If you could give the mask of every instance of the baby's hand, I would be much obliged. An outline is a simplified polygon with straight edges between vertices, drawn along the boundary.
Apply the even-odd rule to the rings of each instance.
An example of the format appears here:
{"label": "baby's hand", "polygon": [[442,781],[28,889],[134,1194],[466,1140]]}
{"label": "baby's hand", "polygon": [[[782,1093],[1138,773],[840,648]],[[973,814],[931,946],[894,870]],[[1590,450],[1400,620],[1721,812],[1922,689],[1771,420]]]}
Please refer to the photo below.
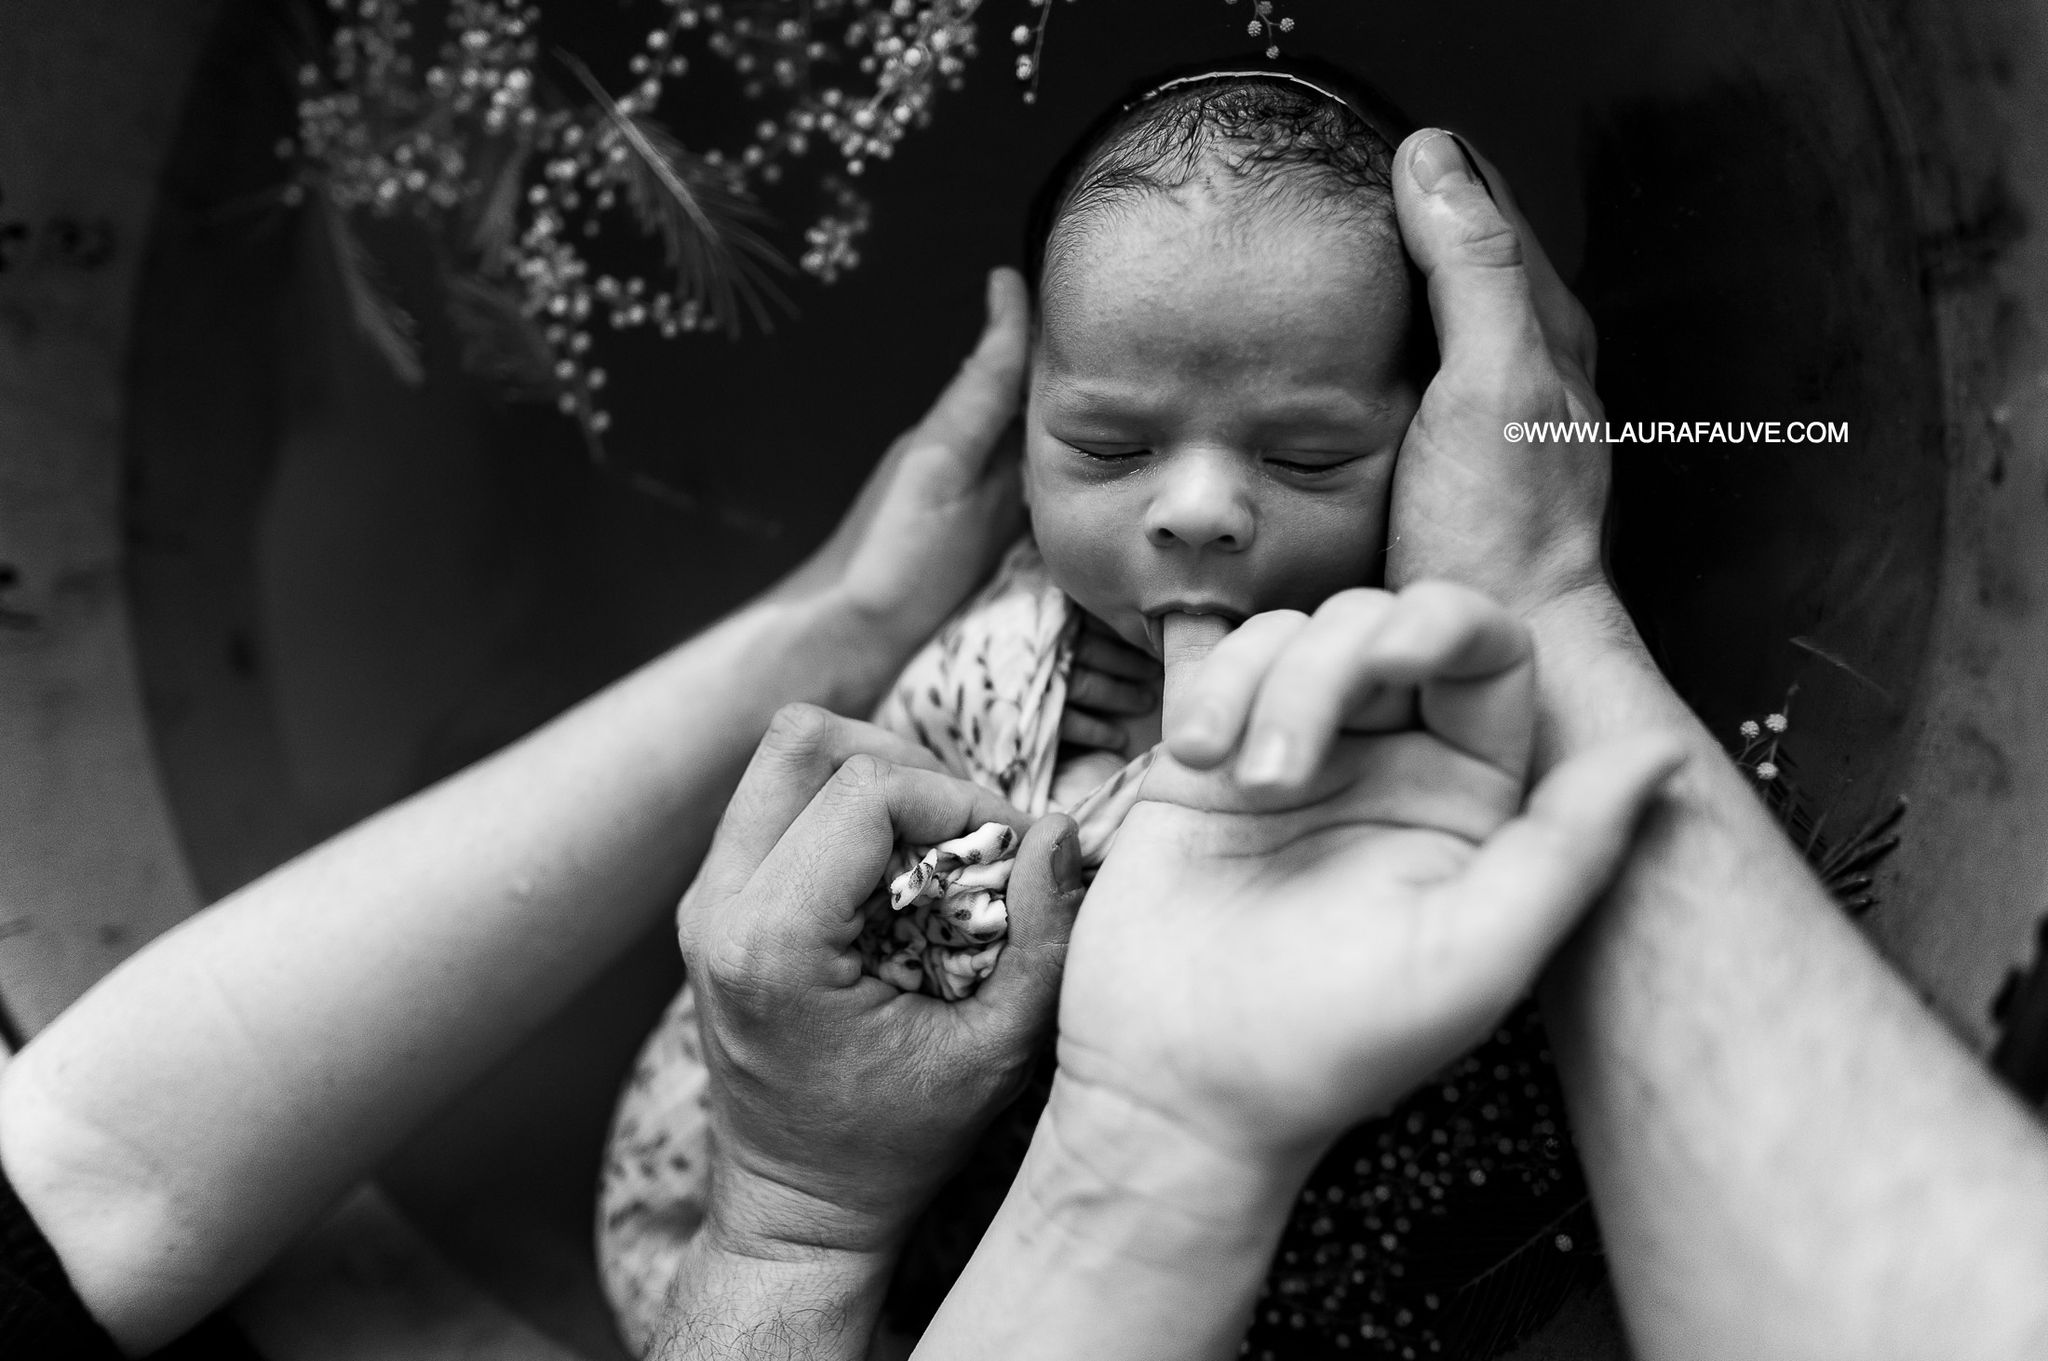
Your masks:
{"label": "baby's hand", "polygon": [[1159,708],[1162,671],[1159,662],[1128,643],[1091,616],[1084,616],[1070,676],[1060,730],[1061,741],[1130,755],[1133,745],[1130,720],[1154,715]]}

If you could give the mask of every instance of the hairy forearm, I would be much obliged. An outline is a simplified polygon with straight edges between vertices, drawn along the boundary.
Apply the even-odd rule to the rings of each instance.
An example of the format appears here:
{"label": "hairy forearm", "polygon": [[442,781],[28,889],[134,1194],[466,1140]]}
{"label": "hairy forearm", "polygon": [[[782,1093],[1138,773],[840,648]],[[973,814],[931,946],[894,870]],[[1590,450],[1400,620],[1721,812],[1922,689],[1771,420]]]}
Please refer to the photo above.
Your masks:
{"label": "hairy forearm", "polygon": [[769,1252],[742,1249],[711,1231],[694,1237],[678,1271],[666,1328],[648,1353],[654,1361],[856,1361],[867,1358],[893,1263],[893,1255],[816,1249]]}
{"label": "hairy forearm", "polygon": [[1697,754],[1673,784],[1618,884],[1551,971],[1543,996],[1632,1340],[1643,1358],[2014,1357],[2048,1355],[2048,1140],[1841,916],[1730,761],[1663,683],[1623,620],[1576,604],[1537,620],[1550,758],[1649,726],[1682,733]]}
{"label": "hairy forearm", "polygon": [[504,1056],[676,902],[760,733],[783,701],[866,704],[885,662],[866,657],[810,599],[788,594],[735,615],[502,752],[297,859],[190,920],[110,975],[23,1052],[0,1081],[0,1158],[96,1312],[125,1343],[139,1347],[163,1340],[221,1301],[326,1204],[380,1160],[426,1113]]}
{"label": "hairy forearm", "polygon": [[1235,1356],[1293,1198],[1314,1157],[1279,1165],[1216,1150],[1157,1113],[1079,1086],[1061,1073],[1012,1190],[914,1354],[922,1359],[1115,1357],[1122,1361],[1194,1361]]}

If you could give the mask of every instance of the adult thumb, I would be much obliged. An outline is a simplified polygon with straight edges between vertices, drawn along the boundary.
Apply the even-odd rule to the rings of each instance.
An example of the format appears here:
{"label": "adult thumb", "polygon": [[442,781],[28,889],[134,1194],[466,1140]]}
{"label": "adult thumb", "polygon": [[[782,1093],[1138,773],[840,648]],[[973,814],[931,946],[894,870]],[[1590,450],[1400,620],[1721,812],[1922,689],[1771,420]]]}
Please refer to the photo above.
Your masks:
{"label": "adult thumb", "polygon": [[996,969],[975,993],[971,1004],[990,1006],[1018,1030],[1032,1034],[1051,1027],[1074,919],[1085,893],[1077,825],[1063,813],[1043,816],[1027,831],[1014,860],[1006,894],[1009,921],[1007,939]]}
{"label": "adult thumb", "polygon": [[981,476],[1020,405],[1029,356],[1029,300],[1023,280],[1013,269],[992,270],[987,283],[985,325],[976,347],[911,436],[912,447],[934,446],[943,450],[970,480]]}
{"label": "adult thumb", "polygon": [[1673,737],[1657,734],[1608,742],[1561,763],[1533,790],[1524,812],[1490,837],[1466,870],[1459,897],[1459,934],[1475,953],[1490,956],[1496,964],[1485,984],[1514,994],[1526,989],[1578,920],[1617,877],[1633,846],[1637,829],[1661,789],[1687,758],[1684,747]]}

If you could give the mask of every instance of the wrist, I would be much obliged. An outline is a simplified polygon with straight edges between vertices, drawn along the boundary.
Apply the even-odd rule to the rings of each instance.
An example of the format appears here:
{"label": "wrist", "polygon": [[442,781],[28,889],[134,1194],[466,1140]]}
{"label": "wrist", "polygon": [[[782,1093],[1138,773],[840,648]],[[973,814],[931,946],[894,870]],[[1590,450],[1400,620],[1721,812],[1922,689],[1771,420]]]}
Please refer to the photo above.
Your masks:
{"label": "wrist", "polygon": [[850,1197],[839,1197],[758,1168],[720,1149],[714,1156],[703,1236],[722,1252],[771,1262],[802,1263],[833,1257],[847,1263],[860,1259],[893,1262],[915,1223],[923,1203],[919,1197],[883,1198],[880,1204],[855,1203]]}
{"label": "wrist", "polygon": [[1288,1152],[1237,1145],[1121,1092],[1059,1072],[1019,1179],[1042,1218],[1072,1240],[1091,1243],[1171,1273],[1190,1255],[1270,1255],[1297,1192],[1321,1151],[1313,1148]]}
{"label": "wrist", "polygon": [[701,1230],[690,1239],[667,1302],[667,1324],[650,1357],[677,1358],[710,1355],[780,1361],[799,1355],[817,1361],[857,1361],[867,1355],[895,1264],[895,1252],[835,1247],[789,1238],[719,1213],[714,1205]]}
{"label": "wrist", "polygon": [[1305,1169],[1216,1145],[1166,1114],[1061,1071],[1011,1192],[925,1337],[919,1354],[1052,1358],[1111,1355],[1129,1361],[1164,1361],[1235,1354]]}
{"label": "wrist", "polygon": [[1612,587],[1603,582],[1546,599],[1523,613],[1536,646],[1539,713],[1536,764],[1539,774],[1575,753],[1614,739],[1661,732],[1675,737],[1688,746],[1718,749],[1663,675]]}
{"label": "wrist", "polygon": [[834,585],[807,582],[801,570],[763,596],[757,607],[773,620],[774,637],[770,643],[781,663],[774,672],[789,687],[777,703],[807,702],[845,716],[865,719],[907,662],[916,644],[904,644]]}

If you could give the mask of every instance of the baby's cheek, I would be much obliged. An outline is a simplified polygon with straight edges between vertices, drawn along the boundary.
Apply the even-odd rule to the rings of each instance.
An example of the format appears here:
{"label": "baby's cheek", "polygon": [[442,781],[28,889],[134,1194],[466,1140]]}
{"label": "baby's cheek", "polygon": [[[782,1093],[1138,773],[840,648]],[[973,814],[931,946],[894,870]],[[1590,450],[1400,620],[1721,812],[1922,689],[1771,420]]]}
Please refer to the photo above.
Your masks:
{"label": "baby's cheek", "polygon": [[1057,491],[1041,484],[1032,501],[1030,512],[1034,536],[1053,579],[1089,611],[1099,614],[1124,604],[1131,593],[1125,580],[1120,551],[1122,540],[1103,497]]}
{"label": "baby's cheek", "polygon": [[1281,533],[1273,535],[1279,591],[1294,600],[1310,602],[1296,607],[1310,609],[1336,592],[1360,586],[1378,586],[1384,583],[1385,496],[1373,496],[1347,507],[1311,506]]}

